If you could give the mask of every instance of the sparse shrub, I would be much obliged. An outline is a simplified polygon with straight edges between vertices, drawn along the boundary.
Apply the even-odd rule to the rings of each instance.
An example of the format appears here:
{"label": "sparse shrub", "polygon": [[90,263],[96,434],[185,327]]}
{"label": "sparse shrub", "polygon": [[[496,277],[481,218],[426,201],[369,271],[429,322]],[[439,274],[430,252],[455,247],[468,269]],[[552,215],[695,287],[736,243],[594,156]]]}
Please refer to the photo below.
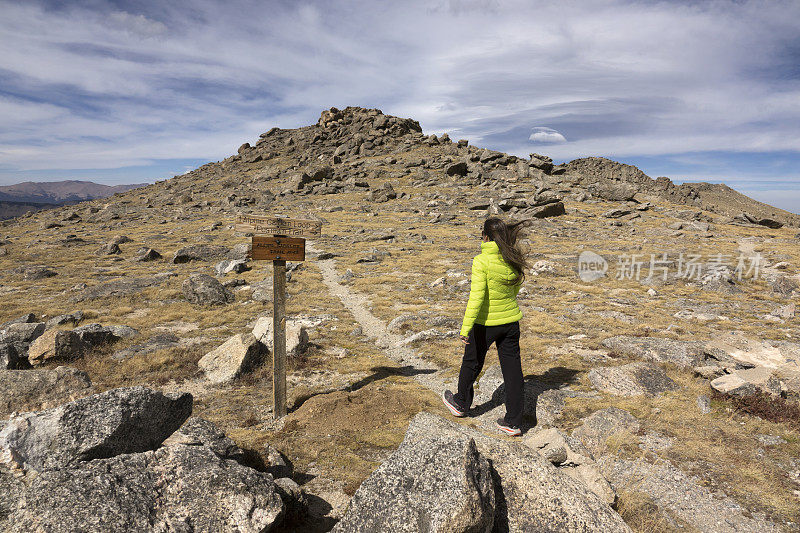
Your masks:
{"label": "sparse shrub", "polygon": [[771,422],[784,423],[800,431],[800,406],[797,402],[778,397],[773,397],[768,393],[759,391],[751,395],[741,397],[728,395],[712,390],[711,399],[724,402],[732,406],[736,411],[758,417]]}

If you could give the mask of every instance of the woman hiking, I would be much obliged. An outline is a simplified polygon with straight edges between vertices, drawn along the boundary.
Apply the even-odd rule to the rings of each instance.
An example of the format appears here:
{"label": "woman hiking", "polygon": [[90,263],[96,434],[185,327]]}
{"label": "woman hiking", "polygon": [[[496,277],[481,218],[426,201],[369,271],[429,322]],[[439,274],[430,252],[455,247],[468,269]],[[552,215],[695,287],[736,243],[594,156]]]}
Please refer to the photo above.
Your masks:
{"label": "woman hiking", "polygon": [[517,304],[516,297],[524,278],[524,271],[528,266],[525,256],[517,244],[517,237],[527,220],[509,224],[494,216],[483,223],[481,253],[474,258],[472,265],[470,294],[459,337],[466,347],[460,370],[457,394],[445,389],[442,397],[446,406],[457,417],[465,416],[472,404],[474,393],[473,385],[482,369],[489,346],[496,343],[502,373],[505,385],[506,413],[504,417],[497,420],[497,426],[504,433],[515,436],[521,435],[521,427],[523,412],[523,379],[519,345],[521,312]]}

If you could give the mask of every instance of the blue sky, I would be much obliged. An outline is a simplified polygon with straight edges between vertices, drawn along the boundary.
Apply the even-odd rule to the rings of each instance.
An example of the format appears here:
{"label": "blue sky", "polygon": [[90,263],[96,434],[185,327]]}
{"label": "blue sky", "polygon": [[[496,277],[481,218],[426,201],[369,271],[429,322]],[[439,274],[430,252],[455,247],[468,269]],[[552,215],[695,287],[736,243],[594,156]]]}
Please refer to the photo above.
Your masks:
{"label": "blue sky", "polygon": [[598,154],[638,166],[653,177],[664,175],[676,181],[720,181],[771,204],[800,213],[800,1],[708,1],[667,2],[610,0],[553,2],[482,0],[402,2],[368,0],[344,2],[262,1],[160,1],[0,2],[0,185],[29,180],[89,179],[105,183],[145,182],[172,176],[234,153],[238,146],[274,126],[289,128],[314,123],[324,107],[357,105],[419,120],[425,131],[470,139],[471,143],[523,155],[539,151],[561,161]]}

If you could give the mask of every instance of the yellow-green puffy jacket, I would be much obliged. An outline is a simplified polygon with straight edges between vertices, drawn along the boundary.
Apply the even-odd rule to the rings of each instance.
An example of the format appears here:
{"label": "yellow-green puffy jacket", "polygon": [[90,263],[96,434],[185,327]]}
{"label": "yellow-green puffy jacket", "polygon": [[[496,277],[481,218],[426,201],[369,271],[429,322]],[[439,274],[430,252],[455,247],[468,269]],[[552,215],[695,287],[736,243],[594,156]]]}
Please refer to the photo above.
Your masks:
{"label": "yellow-green puffy jacket", "polygon": [[481,253],[474,258],[472,266],[471,289],[460,334],[466,337],[475,323],[490,326],[512,323],[521,319],[522,314],[517,304],[516,297],[521,285],[510,285],[506,283],[515,277],[516,272],[503,258],[496,242],[489,241],[481,243]]}

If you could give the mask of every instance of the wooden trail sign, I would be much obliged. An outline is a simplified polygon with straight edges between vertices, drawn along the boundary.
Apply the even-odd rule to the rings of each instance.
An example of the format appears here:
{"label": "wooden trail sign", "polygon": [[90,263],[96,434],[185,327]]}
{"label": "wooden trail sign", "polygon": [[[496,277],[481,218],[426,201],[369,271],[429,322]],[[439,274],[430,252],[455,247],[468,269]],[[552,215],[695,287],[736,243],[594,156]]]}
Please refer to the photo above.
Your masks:
{"label": "wooden trail sign", "polygon": [[322,222],[313,220],[295,219],[284,218],[280,217],[243,214],[237,216],[235,231],[245,233],[252,233],[258,235],[278,235],[294,237],[311,237],[321,235]]}
{"label": "wooden trail sign", "polygon": [[264,260],[305,261],[305,239],[285,237],[274,237],[255,235],[252,237],[251,258],[254,260]]}
{"label": "wooden trail sign", "polygon": [[321,235],[322,222],[318,221],[255,215],[238,215],[235,228],[237,232],[253,233],[251,255],[252,260],[272,260],[273,267],[273,414],[277,418],[287,415],[286,388],[286,339],[285,326],[286,274],[286,261],[305,261],[305,239],[300,237]]}

